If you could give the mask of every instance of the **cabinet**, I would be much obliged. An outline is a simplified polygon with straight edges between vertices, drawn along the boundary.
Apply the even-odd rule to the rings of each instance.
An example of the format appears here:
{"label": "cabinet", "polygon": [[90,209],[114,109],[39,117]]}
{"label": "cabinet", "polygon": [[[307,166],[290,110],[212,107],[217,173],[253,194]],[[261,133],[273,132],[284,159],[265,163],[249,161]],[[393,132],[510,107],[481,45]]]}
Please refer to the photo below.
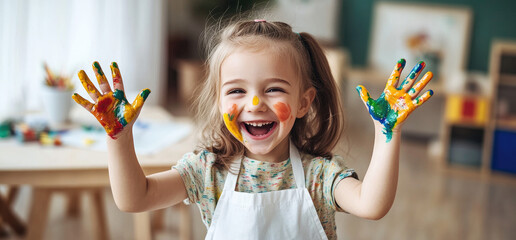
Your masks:
{"label": "cabinet", "polygon": [[483,161],[483,156],[485,153],[485,146],[487,139],[486,129],[489,113],[488,114],[489,97],[482,95],[478,93],[457,93],[446,95],[445,115],[444,125],[445,131],[445,158],[450,165],[462,165],[477,168],[481,168],[484,166]]}
{"label": "cabinet", "polygon": [[489,73],[486,86],[482,89],[488,89],[484,93],[467,91],[457,94],[447,94],[446,99],[446,107],[443,128],[444,159],[447,165],[469,166],[475,169],[480,169],[484,174],[493,171],[516,174],[516,41],[495,41],[492,45],[490,59]]}
{"label": "cabinet", "polygon": [[492,99],[490,120],[487,129],[488,136],[487,155],[484,163],[489,164],[492,170],[501,171],[516,174],[516,41],[511,42],[505,41],[498,41],[493,44],[491,51],[489,72],[492,85]]}

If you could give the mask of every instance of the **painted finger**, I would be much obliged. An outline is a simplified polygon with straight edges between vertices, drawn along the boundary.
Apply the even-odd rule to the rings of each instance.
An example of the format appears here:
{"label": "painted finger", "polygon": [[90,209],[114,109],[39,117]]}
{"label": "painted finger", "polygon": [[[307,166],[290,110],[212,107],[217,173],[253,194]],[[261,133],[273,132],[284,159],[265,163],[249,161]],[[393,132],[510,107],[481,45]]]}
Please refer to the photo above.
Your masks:
{"label": "painted finger", "polygon": [[91,97],[93,101],[97,101],[97,100],[101,95],[100,93],[90,80],[86,73],[82,70],[80,70],[78,74],[80,80],[83,86],[88,93],[90,97]]}
{"label": "painted finger", "polygon": [[102,70],[101,66],[100,65],[96,60],[92,65],[92,67],[96,76],[97,80],[99,84],[99,87],[103,94],[105,94],[112,91],[106,77]]}
{"label": "painted finger", "polygon": [[433,73],[431,72],[427,72],[422,78],[422,79],[417,82],[408,92],[411,97],[412,98],[416,97],[420,92],[428,83],[433,77]]}
{"label": "painted finger", "polygon": [[369,93],[365,87],[361,85],[360,85],[356,87],[356,89],[360,96],[363,102],[366,106],[366,107],[368,106],[368,102],[371,98]]}
{"label": "painted finger", "polygon": [[406,62],[406,60],[402,58],[403,59],[398,60],[397,64],[396,65],[387,82],[386,87],[391,86],[395,87],[397,84],[402,71],[404,69]]}
{"label": "painted finger", "polygon": [[118,89],[119,90],[124,91],[124,87],[122,79],[118,65],[116,62],[112,62],[112,63],[110,66],[112,74],[113,84],[114,89]]}
{"label": "painted finger", "polygon": [[434,92],[431,90],[427,90],[423,95],[419,97],[414,100],[413,99],[413,104],[417,107],[421,106],[421,105],[433,96]]}
{"label": "painted finger", "polygon": [[136,112],[139,112],[148,96],[150,94],[150,90],[149,89],[145,89],[140,92],[140,93],[133,102],[132,105]]}
{"label": "painted finger", "polygon": [[85,99],[83,97],[76,93],[75,92],[72,96],[72,99],[80,105],[90,112],[92,111],[93,105],[92,103]]}
{"label": "painted finger", "polygon": [[415,81],[418,77],[426,65],[425,62],[421,61],[419,62],[418,62],[407,76],[397,89],[400,90],[407,91],[411,88]]}

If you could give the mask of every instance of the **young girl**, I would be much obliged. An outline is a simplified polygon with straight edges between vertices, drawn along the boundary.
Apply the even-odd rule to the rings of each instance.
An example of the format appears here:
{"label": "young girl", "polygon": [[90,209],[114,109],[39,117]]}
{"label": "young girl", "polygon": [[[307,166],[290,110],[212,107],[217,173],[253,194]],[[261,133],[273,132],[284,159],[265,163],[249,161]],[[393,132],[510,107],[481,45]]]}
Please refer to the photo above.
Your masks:
{"label": "young girl", "polygon": [[116,62],[111,65],[114,93],[111,89],[98,63],[93,64],[101,93],[91,82],[83,71],[79,72],[79,77],[95,104],[76,94],[72,98],[95,115],[110,136],[107,140],[109,151],[109,174],[115,202],[121,210],[130,212],[147,211],[174,205],[186,199],[197,204],[201,211],[202,219],[208,229],[206,239],[336,239],[335,211],[343,211],[368,219],[380,219],[388,212],[394,200],[398,176],[398,160],[401,126],[407,116],[432,95],[431,91],[416,97],[433,76],[429,71],[418,83],[413,84],[424,67],[424,62],[418,63],[398,88],[398,80],[406,61],[399,60],[387,83],[384,93],[376,100],[371,98],[364,87],[358,85],[357,89],[374,122],[376,132],[373,155],[363,182],[359,181],[355,172],[344,165],[343,159],[330,153],[340,139],[343,121],[339,94],[322,49],[310,34],[293,32],[290,26],[284,23],[255,20],[232,23],[214,37],[207,62],[208,76],[196,102],[196,115],[202,134],[197,152],[188,153],[169,171],[145,176],[138,162],[133,145],[132,127],[149,92],[145,89],[131,105],[125,97],[120,73]]}

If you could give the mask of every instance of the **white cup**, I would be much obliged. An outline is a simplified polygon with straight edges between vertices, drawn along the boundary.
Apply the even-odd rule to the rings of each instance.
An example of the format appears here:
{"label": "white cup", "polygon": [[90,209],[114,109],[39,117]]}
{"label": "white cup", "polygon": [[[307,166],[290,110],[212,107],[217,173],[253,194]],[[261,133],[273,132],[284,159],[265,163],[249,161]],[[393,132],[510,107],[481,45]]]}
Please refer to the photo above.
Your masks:
{"label": "white cup", "polygon": [[70,112],[72,104],[72,100],[73,90],[64,89],[60,89],[55,87],[51,87],[44,84],[41,89],[41,95],[43,104],[46,114],[48,122],[51,127],[57,127],[61,126],[65,124],[69,121]]}

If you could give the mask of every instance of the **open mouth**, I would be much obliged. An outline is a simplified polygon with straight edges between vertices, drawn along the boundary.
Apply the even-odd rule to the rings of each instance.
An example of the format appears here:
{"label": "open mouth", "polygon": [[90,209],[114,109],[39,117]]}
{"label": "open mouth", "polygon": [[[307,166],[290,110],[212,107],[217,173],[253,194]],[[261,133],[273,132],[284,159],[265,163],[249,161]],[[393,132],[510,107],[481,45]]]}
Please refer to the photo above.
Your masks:
{"label": "open mouth", "polygon": [[270,121],[272,122],[242,122],[241,124],[250,135],[255,137],[258,138],[263,138],[268,136],[276,126],[278,124],[275,122]]}

